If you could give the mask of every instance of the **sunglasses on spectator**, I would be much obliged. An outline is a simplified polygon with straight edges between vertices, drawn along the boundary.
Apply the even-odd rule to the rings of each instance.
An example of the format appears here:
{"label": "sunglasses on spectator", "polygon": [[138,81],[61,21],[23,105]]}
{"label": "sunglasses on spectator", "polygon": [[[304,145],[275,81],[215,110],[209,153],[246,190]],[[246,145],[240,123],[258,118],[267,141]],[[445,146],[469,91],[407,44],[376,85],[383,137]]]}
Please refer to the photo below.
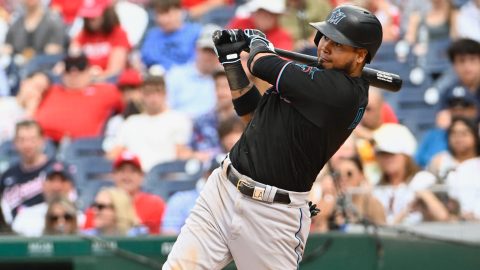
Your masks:
{"label": "sunglasses on spectator", "polygon": [[62,215],[48,215],[48,218],[50,222],[56,222],[60,219],[62,218],[66,221],[68,222],[73,220],[74,218],[74,216],[68,213],[66,213]]}
{"label": "sunglasses on spectator", "polygon": [[101,211],[108,208],[113,209],[113,205],[109,204],[96,203],[96,202],[92,204],[92,208],[97,209],[95,210]]}

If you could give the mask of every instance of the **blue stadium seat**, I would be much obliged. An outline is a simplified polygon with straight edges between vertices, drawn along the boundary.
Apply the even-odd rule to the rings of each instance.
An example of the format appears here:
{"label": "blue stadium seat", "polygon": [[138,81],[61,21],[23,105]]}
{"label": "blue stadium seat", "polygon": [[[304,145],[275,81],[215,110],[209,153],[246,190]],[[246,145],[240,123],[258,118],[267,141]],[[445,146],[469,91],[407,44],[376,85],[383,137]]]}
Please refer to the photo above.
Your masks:
{"label": "blue stadium seat", "polygon": [[145,187],[145,191],[155,194],[159,196],[167,202],[171,196],[175,193],[179,191],[194,190],[196,186],[198,179],[188,179],[190,180],[176,181],[168,181],[170,180],[162,181],[158,181],[154,186],[148,185]]}
{"label": "blue stadium seat", "polygon": [[92,157],[92,158],[76,160],[69,162],[76,167],[76,171],[74,175],[77,188],[79,191],[83,191],[87,183],[91,182],[100,181],[104,180],[112,182],[112,161],[106,159],[102,157]]}
{"label": "blue stadium seat", "polygon": [[103,157],[105,154],[102,147],[103,137],[92,137],[88,138],[82,138],[76,139],[72,141],[59,152],[59,159],[69,162],[72,162],[76,160],[82,159],[86,159],[94,157]]}
{"label": "blue stadium seat", "polygon": [[189,160],[180,160],[162,163],[156,165],[147,173],[144,185],[144,190],[158,195],[167,200],[175,191],[187,190],[195,188],[197,180],[201,178],[203,173],[202,165],[200,161],[193,159]]}

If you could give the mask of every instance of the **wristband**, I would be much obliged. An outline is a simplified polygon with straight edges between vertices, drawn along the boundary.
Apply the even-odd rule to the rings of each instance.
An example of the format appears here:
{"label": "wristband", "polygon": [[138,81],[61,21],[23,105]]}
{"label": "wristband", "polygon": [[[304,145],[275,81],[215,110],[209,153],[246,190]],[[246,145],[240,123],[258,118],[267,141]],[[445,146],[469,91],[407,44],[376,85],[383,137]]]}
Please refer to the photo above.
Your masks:
{"label": "wristband", "polygon": [[260,92],[258,90],[254,84],[251,89],[246,93],[238,98],[237,98],[232,101],[236,112],[238,116],[243,116],[255,110],[261,98]]}
{"label": "wristband", "polygon": [[236,91],[244,88],[248,86],[250,82],[244,70],[240,61],[241,60],[239,60],[232,63],[224,64],[224,69],[226,74],[230,89],[233,91]]}

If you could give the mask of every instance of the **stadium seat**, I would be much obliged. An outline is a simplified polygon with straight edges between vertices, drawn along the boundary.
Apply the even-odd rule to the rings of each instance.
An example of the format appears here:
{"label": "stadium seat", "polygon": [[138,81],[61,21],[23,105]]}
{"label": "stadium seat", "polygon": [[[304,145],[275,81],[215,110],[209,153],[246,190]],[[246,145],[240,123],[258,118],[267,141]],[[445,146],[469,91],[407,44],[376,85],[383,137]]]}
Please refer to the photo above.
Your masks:
{"label": "stadium seat", "polygon": [[102,157],[92,157],[92,158],[76,160],[70,163],[76,167],[76,171],[74,175],[77,188],[81,191],[84,189],[86,183],[103,180],[112,181],[112,175],[111,177],[112,169],[112,162]]}
{"label": "stadium seat", "polygon": [[202,165],[200,161],[193,159],[189,160],[180,160],[162,163],[156,165],[147,173],[144,185],[144,190],[158,195],[167,200],[175,191],[187,190],[195,188],[197,180],[201,178],[203,173]]}
{"label": "stadium seat", "polygon": [[92,137],[88,138],[82,138],[73,140],[69,144],[65,146],[60,150],[58,155],[59,159],[69,162],[74,162],[77,160],[101,157],[103,157],[105,154],[102,147],[103,137]]}
{"label": "stadium seat", "polygon": [[145,191],[155,194],[159,196],[167,202],[171,196],[175,193],[179,191],[183,191],[195,189],[198,179],[188,179],[190,180],[176,181],[168,181],[170,180],[163,181],[159,181],[153,186],[146,186]]}

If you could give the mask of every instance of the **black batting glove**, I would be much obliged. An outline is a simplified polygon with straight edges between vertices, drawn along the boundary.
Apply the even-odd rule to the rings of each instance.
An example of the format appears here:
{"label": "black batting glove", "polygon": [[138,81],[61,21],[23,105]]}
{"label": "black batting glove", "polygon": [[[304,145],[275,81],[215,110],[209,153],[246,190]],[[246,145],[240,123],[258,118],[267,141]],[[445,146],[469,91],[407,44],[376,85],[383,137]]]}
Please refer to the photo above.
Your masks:
{"label": "black batting glove", "polygon": [[241,29],[230,29],[228,30],[221,30],[215,31],[212,37],[215,45],[215,51],[219,60],[222,65],[229,64],[236,62],[240,60],[240,55],[241,51],[248,47],[248,43],[249,41]]}
{"label": "black batting glove", "polygon": [[316,204],[313,204],[312,201],[309,201],[308,206],[309,204],[309,209],[311,216],[312,217],[316,216],[320,211],[321,210],[317,208]]}
{"label": "black batting glove", "polygon": [[259,30],[255,29],[246,29],[245,31],[244,29],[244,34],[248,40],[249,41],[248,48],[251,52],[254,52],[254,54],[261,52],[266,52],[275,53],[274,47],[272,43],[267,39],[265,34]]}

